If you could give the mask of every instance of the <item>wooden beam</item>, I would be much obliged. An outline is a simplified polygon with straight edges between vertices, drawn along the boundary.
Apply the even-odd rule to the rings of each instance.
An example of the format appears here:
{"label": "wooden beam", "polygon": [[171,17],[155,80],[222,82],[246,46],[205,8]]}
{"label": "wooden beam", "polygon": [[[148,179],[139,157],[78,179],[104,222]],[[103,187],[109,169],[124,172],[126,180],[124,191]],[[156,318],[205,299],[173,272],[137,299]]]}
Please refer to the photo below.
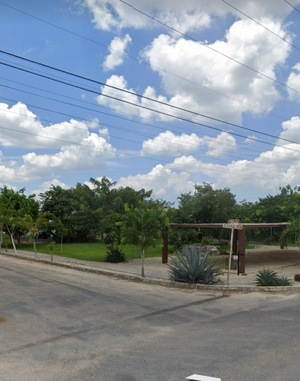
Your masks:
{"label": "wooden beam", "polygon": [[162,256],[162,262],[163,264],[167,264],[168,262],[168,229],[167,227],[163,233],[163,239]]}
{"label": "wooden beam", "polygon": [[240,255],[239,256],[239,264],[238,273],[241,274],[245,273],[245,259],[246,241],[246,230],[244,229],[238,231],[238,250]]}

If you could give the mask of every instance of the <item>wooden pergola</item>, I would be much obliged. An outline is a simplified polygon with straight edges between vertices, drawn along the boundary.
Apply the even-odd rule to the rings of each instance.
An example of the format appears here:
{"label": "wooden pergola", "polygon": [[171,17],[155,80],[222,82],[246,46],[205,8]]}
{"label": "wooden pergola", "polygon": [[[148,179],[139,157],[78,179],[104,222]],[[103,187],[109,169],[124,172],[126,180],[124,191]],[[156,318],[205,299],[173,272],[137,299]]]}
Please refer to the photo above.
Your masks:
{"label": "wooden pergola", "polygon": [[[245,268],[246,234],[246,229],[251,228],[271,228],[276,227],[281,229],[281,232],[285,230],[286,226],[290,223],[284,222],[279,223],[240,223],[244,226],[242,230],[234,230],[233,243],[233,254],[239,254],[238,269],[238,274],[242,274],[245,273]],[[195,228],[223,228],[224,223],[208,223],[190,224],[186,224],[170,223],[170,227]],[[168,263],[168,231],[164,236],[164,242],[162,250],[162,263],[164,264]]]}

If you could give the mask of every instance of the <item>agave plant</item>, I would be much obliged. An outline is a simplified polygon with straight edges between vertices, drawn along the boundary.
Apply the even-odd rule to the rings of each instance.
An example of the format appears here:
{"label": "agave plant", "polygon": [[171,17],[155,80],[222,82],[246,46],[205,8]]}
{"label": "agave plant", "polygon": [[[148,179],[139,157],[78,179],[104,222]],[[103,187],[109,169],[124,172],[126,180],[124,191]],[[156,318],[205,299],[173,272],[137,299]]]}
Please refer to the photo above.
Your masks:
{"label": "agave plant", "polygon": [[272,270],[268,269],[263,269],[258,272],[256,276],[256,285],[259,286],[267,286],[265,287],[272,286],[291,286],[292,284],[290,280],[288,278],[284,277],[278,277],[277,273]]}
{"label": "agave plant", "polygon": [[125,254],[121,249],[117,248],[114,249],[110,248],[109,248],[106,255],[105,260],[106,262],[115,263],[124,262],[126,259]]}
{"label": "agave plant", "polygon": [[206,284],[215,284],[220,282],[218,275],[222,274],[218,259],[215,255],[210,255],[210,250],[207,250],[203,255],[201,252],[201,246],[194,245],[190,246],[183,246],[181,250],[175,250],[175,258],[170,258],[170,263],[168,266],[171,280],[179,282],[183,282],[193,284],[197,283]]}

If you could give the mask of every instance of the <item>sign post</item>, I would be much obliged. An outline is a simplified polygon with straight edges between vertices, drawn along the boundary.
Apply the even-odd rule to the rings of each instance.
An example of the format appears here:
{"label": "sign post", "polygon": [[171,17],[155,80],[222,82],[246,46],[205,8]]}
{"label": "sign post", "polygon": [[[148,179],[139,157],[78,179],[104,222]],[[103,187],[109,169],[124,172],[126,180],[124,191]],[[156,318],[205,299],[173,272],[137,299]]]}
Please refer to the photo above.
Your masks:
{"label": "sign post", "polygon": [[233,242],[234,230],[236,229],[241,230],[243,229],[243,225],[239,223],[239,220],[237,219],[233,219],[235,220],[228,220],[228,222],[227,224],[223,224],[223,228],[230,228],[231,230],[230,249],[228,267],[227,282],[227,286],[229,286],[230,271],[231,267],[232,254]]}

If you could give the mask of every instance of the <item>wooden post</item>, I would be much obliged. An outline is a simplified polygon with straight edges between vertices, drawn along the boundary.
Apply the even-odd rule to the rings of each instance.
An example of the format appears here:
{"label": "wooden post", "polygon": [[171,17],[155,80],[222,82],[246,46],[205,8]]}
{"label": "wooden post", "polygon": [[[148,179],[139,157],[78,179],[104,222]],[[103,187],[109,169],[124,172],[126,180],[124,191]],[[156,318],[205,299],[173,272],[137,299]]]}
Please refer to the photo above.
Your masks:
{"label": "wooden post", "polygon": [[239,255],[240,253],[239,260],[239,270],[238,268],[239,274],[243,273],[241,274],[245,273],[245,259],[246,241],[246,229],[242,229],[244,230],[239,230],[238,235],[238,240],[239,246],[238,244],[239,250]]}
{"label": "wooden post", "polygon": [[166,228],[163,232],[163,239],[162,256],[162,262],[163,264],[167,264],[168,262],[168,228]]}
{"label": "wooden post", "polygon": [[[286,228],[286,226],[281,226],[281,235]],[[280,247],[280,249],[284,249],[284,245],[282,244]]]}
{"label": "wooden post", "polygon": [[230,249],[230,250],[228,266],[227,282],[227,286],[229,286],[229,279],[230,275],[231,263],[233,247],[233,240],[234,232],[234,228],[232,228],[231,231]]}

